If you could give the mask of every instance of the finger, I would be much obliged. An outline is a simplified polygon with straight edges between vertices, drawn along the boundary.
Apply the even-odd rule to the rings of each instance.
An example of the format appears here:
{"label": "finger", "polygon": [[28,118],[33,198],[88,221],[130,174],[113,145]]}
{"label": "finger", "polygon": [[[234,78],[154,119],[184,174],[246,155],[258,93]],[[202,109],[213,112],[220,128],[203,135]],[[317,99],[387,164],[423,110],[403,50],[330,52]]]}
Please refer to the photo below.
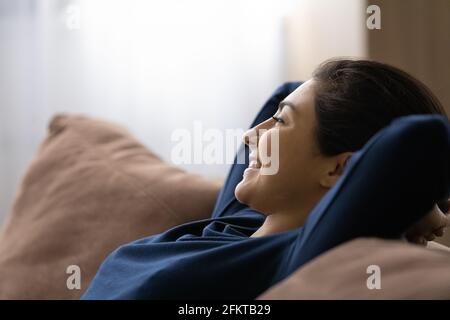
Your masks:
{"label": "finger", "polygon": [[407,241],[411,243],[418,244],[422,243],[421,242],[420,237],[418,236],[406,236]]}
{"label": "finger", "polygon": [[409,239],[409,242],[419,245],[426,245],[427,243],[426,239],[422,236],[415,236],[417,237],[413,237]]}
{"label": "finger", "polygon": [[420,245],[425,246],[427,245],[427,242],[425,238],[421,237],[420,244]]}
{"label": "finger", "polygon": [[433,234],[429,234],[425,236],[425,238],[427,241],[431,241],[435,239],[435,235]]}
{"label": "finger", "polygon": [[445,200],[438,202],[438,206],[440,210],[444,213],[449,213],[450,207],[450,199],[446,199],[448,200]]}
{"label": "finger", "polygon": [[442,228],[448,226],[450,221],[449,222],[449,217],[438,209],[436,212],[436,214],[434,216],[434,223],[435,229]]}
{"label": "finger", "polygon": [[436,230],[435,229],[434,233],[436,236],[441,237],[444,235],[444,228],[440,228]]}

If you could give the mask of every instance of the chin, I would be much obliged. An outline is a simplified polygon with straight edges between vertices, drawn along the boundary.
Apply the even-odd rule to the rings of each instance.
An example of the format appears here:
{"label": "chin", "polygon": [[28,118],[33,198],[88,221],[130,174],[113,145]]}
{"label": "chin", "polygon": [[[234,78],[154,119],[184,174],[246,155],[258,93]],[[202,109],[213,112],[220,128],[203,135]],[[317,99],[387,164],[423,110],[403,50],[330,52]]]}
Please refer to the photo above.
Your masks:
{"label": "chin", "polygon": [[237,185],[234,192],[236,199],[240,202],[249,206],[250,206],[250,200],[252,192],[248,189],[250,189],[246,182],[243,180],[241,180]]}
{"label": "chin", "polygon": [[264,203],[261,202],[262,198],[262,190],[258,190],[256,186],[256,181],[248,181],[244,179],[235,187],[235,196],[237,200],[241,203],[246,205],[253,209],[265,214],[266,211],[264,207]]}
{"label": "chin", "polygon": [[250,206],[249,200],[252,196],[254,197],[258,195],[257,188],[259,182],[260,184],[259,178],[260,170],[256,168],[248,168],[244,171],[242,179],[238,184],[235,189],[235,195],[238,200],[242,203],[246,204]]}

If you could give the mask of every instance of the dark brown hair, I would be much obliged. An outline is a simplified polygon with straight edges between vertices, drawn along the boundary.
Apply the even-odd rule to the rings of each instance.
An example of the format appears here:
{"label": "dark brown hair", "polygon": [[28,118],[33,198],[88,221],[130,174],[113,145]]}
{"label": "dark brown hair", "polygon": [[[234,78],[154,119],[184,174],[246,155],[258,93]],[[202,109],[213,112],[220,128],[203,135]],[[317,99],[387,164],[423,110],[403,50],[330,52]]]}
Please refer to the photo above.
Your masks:
{"label": "dark brown hair", "polygon": [[405,72],[386,64],[365,60],[342,60],[330,60],[320,65],[313,73],[313,79],[317,82],[315,100],[315,108],[317,123],[316,131],[319,148],[322,154],[332,156],[344,152],[352,152],[362,148],[367,141],[378,131],[389,124],[393,119],[403,116],[415,114],[437,114],[446,115],[443,107],[431,91],[422,83]]}

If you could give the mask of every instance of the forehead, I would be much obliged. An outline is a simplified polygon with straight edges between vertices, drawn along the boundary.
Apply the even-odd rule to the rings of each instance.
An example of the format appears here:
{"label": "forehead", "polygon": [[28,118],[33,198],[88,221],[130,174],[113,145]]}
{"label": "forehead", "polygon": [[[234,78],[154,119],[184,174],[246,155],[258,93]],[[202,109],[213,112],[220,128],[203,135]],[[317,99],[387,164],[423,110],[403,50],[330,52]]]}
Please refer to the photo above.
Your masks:
{"label": "forehead", "polygon": [[283,102],[287,102],[294,106],[295,111],[302,113],[307,113],[311,112],[314,106],[314,92],[315,94],[314,87],[315,83],[314,80],[308,80],[300,86],[284,99]]}

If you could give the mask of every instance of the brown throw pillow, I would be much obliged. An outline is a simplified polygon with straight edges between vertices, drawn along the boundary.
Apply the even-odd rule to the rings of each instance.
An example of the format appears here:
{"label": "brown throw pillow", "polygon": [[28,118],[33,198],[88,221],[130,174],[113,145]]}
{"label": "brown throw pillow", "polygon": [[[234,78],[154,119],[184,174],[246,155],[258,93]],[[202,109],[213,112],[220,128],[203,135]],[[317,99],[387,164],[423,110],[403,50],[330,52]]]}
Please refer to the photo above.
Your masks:
{"label": "brown throw pillow", "polygon": [[[136,239],[161,232],[173,226],[194,220],[208,218],[212,211],[220,186],[219,182],[210,181],[167,164],[143,146],[124,129],[114,124],[78,116],[59,115],[54,117],[49,126],[49,133],[31,164],[19,188],[12,210],[0,233],[0,299],[77,299],[87,289],[100,264],[108,254],[120,245]],[[67,268],[72,265],[79,266],[81,273],[81,289],[69,289],[66,283],[68,278],[75,273]]]}
{"label": "brown throw pillow", "polygon": [[[298,270],[289,277],[262,294],[258,299],[285,299],[289,300],[302,299],[450,299],[450,252],[441,250],[431,249],[399,241],[361,238],[343,244],[321,255]],[[368,278],[379,275],[379,282],[374,278]],[[379,267],[379,272],[374,268]],[[379,285],[380,290],[374,285]]]}

